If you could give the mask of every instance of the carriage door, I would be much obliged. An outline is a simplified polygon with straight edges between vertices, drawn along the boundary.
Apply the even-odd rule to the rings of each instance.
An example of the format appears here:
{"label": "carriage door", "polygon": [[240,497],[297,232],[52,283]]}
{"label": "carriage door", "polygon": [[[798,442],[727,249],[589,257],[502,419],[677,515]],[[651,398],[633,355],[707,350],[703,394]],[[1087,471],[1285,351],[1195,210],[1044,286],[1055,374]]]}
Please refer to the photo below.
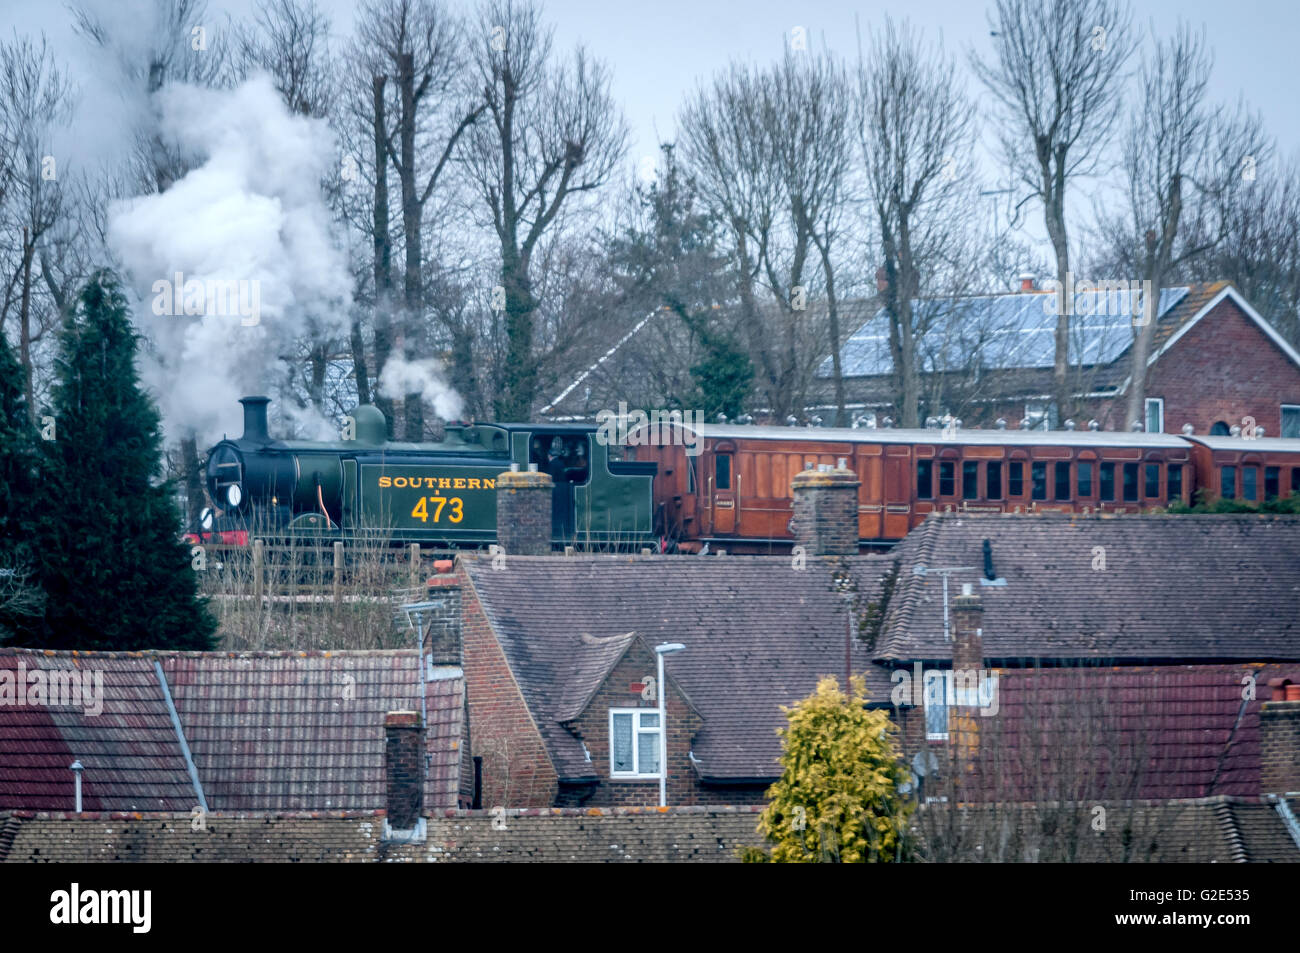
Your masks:
{"label": "carriage door", "polygon": [[714,519],[713,530],[715,534],[731,534],[735,532],[737,499],[736,487],[737,481],[735,444],[729,441],[717,444],[712,459],[712,471],[709,476],[711,501]]}

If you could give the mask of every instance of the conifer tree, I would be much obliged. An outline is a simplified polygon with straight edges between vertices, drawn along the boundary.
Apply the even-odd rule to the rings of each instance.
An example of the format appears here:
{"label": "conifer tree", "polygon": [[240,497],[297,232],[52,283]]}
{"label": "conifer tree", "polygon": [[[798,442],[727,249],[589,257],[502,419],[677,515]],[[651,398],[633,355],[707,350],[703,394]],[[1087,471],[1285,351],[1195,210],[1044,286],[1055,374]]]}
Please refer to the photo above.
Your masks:
{"label": "conifer tree", "polygon": [[31,627],[40,617],[43,610],[43,594],[33,580],[33,555],[31,549],[31,529],[36,503],[36,436],[25,398],[23,370],[4,338],[0,334],[0,642],[10,638],[15,631]]}
{"label": "conifer tree", "polygon": [[783,740],[782,775],[767,792],[770,802],[760,816],[759,829],[772,847],[742,849],[745,862],[830,863],[890,862],[909,859],[908,817],[913,805],[898,789],[908,778],[892,736],[897,730],[884,711],[867,711],[864,678],[853,677],[850,696],[846,697],[833,677],[820,680],[815,693],[786,710],[789,726],[779,730]]}
{"label": "conifer tree", "polygon": [[23,641],[48,648],[113,650],[210,649],[214,623],[198,596],[188,548],[180,541],[181,517],[169,483],[162,480],[160,415],[150,397],[141,388],[135,364],[137,337],[130,323],[128,304],[112,271],[102,270],[91,276],[62,328],[54,399],[55,439],[42,441],[39,505],[33,533],[40,580],[47,598],[43,627]]}

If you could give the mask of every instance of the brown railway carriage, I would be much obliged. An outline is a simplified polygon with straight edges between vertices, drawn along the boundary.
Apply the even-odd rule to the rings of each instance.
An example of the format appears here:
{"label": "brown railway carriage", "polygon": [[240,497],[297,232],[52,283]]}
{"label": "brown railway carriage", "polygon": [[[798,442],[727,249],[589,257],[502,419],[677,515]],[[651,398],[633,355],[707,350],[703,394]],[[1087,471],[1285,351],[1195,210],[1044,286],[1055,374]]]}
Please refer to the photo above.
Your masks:
{"label": "brown railway carriage", "polygon": [[1214,499],[1221,497],[1256,504],[1274,497],[1284,497],[1300,492],[1300,440],[1275,438],[1246,439],[1227,436],[1193,436],[1188,437],[1198,478],[1198,488],[1206,488]]}
{"label": "brown railway carriage", "polygon": [[1125,513],[1166,507],[1172,498],[1190,502],[1196,489],[1189,442],[1167,434],[1056,431],[963,430],[946,439],[940,430],[800,428],[705,424],[697,428],[649,429],[649,443],[629,447],[630,455],[659,463],[654,492],[657,515],[663,532],[689,552],[707,544],[736,552],[777,552],[792,546],[790,480],[800,470],[844,461],[859,478],[859,533],[864,546],[888,545],[900,539],[931,512],[1033,512],[1037,511]]}

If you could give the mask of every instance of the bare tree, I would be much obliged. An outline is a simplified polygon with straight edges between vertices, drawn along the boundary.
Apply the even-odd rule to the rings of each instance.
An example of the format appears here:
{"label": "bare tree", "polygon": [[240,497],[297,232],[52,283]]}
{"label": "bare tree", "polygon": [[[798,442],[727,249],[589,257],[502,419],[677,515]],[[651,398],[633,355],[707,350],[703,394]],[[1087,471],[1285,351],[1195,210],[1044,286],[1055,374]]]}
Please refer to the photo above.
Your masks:
{"label": "bare tree", "polygon": [[1135,323],[1125,426],[1144,423],[1148,362],[1155,334],[1161,290],[1182,266],[1216,247],[1226,237],[1233,193],[1249,184],[1243,177],[1243,159],[1253,166],[1264,162],[1266,146],[1259,123],[1240,107],[1234,112],[1206,105],[1205,94],[1213,63],[1203,36],[1183,24],[1171,38],[1157,42],[1153,57],[1143,64],[1140,83],[1141,104],[1128,131],[1123,160],[1129,200],[1127,214],[1114,225],[1119,238],[1132,246],[1132,258],[1144,282],[1143,315]]}
{"label": "bare tree", "polygon": [[[372,87],[375,145],[386,153],[382,159],[377,156],[376,188],[375,213],[387,216],[386,183],[381,186],[378,165],[391,163],[400,183],[404,261],[402,341],[406,358],[416,358],[421,342],[427,301],[424,277],[424,219],[426,206],[439,184],[461,136],[475,123],[486,107],[480,102],[467,102],[461,84],[463,72],[463,27],[444,6],[434,0],[376,0],[364,7],[358,30],[358,41],[373,57]],[[405,396],[404,411],[407,440],[423,439],[424,417],[421,394],[413,393]],[[389,83],[395,100],[391,127],[387,121],[389,106],[383,101]],[[424,163],[422,145],[433,149],[434,159]],[[377,283],[388,284],[392,274],[377,274]],[[388,355],[376,353],[380,371]],[[376,237],[387,229],[376,220]],[[376,351],[387,350],[386,341]]]}
{"label": "bare tree", "polygon": [[[17,38],[0,45],[0,140],[8,157],[6,201],[3,207],[3,230],[18,241],[12,273],[7,276],[0,328],[16,298],[19,330],[19,359],[23,369],[25,402],[34,423],[37,412],[34,389],[33,346],[55,321],[48,320],[35,327],[33,297],[38,291],[37,282],[44,280],[57,295],[62,289],[48,267],[50,241],[60,220],[68,213],[68,203],[52,141],[54,131],[70,119],[73,101],[72,84],[59,68],[43,36],[38,44],[27,38]],[[58,317],[57,306],[49,317]]]}
{"label": "bare tree", "polygon": [[1067,191],[1073,180],[1099,170],[1105,144],[1119,115],[1126,64],[1135,49],[1129,37],[1129,15],[1119,0],[997,0],[989,21],[994,40],[994,54],[988,61],[971,56],[973,69],[990,91],[999,107],[994,114],[1004,160],[1020,183],[1030,191],[1022,203],[1034,197],[1042,204],[1046,229],[1055,255],[1058,290],[1053,389],[1058,412],[1064,417],[1073,413],[1071,388],[1068,382],[1070,315],[1074,302],[1065,300],[1070,261],[1066,211]]}
{"label": "bare tree", "polygon": [[461,158],[496,236],[501,258],[501,285],[504,295],[506,350],[497,414],[502,419],[529,419],[538,395],[538,357],[535,351],[537,297],[532,263],[544,234],[561,223],[561,212],[604,185],[626,151],[626,125],[611,96],[608,69],[579,47],[571,59],[559,65],[552,60],[552,31],[543,24],[539,6],[514,0],[489,0],[479,10],[473,52],[473,68],[487,105],[487,121],[474,126],[465,138]]}
{"label": "bare tree", "polygon": [[889,318],[889,339],[900,423],[905,427],[920,426],[922,343],[939,314],[937,308],[920,304],[920,297],[936,293],[945,258],[952,258],[970,198],[971,150],[970,106],[960,92],[953,61],[944,55],[940,46],[928,51],[906,25],[898,27],[888,18],[884,30],[874,38],[869,60],[859,63],[859,99],[858,128],[868,190],[878,232],[883,264],[877,279]]}
{"label": "bare tree", "polygon": [[[728,227],[742,321],[770,415],[780,418],[803,411],[811,379],[829,344],[838,364],[840,298],[832,252],[843,233],[846,208],[851,196],[851,103],[844,71],[828,55],[788,54],[780,64],[765,70],[734,64],[689,98],[681,113],[683,158],[708,209]],[[841,375],[837,373],[836,404],[841,411],[844,399]],[[827,307],[808,309],[808,301],[824,293]]]}

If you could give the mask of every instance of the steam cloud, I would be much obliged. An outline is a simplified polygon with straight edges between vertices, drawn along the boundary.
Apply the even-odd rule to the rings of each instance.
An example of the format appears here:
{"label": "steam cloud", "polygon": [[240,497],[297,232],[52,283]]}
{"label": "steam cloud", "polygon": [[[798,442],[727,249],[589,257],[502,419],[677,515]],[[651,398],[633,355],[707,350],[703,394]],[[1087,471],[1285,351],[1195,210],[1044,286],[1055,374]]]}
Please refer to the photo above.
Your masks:
{"label": "steam cloud", "polygon": [[410,393],[419,393],[425,402],[431,405],[438,416],[445,420],[458,419],[461,415],[463,403],[459,395],[448,386],[441,376],[441,364],[433,359],[408,361],[394,354],[386,362],[379,378],[379,391],[383,396],[399,399]]}
{"label": "steam cloud", "polygon": [[[261,74],[233,90],[215,90],[177,84],[158,93],[160,133],[201,163],[165,191],[115,203],[109,208],[109,244],[122,261],[142,301],[135,314],[155,345],[141,372],[158,397],[166,420],[208,439],[237,430],[238,398],[246,393],[281,392],[291,367],[284,359],[301,359],[311,338],[346,336],[351,289],[350,270],[342,250],[331,240],[331,222],[319,184],[336,155],[332,133],[325,122],[289,113],[268,77]],[[177,273],[189,284],[236,283],[256,290],[259,312],[253,325],[232,306],[212,310],[210,297],[198,316],[170,313]],[[336,428],[313,411],[303,411],[282,400],[279,409],[314,438],[336,433]]]}

